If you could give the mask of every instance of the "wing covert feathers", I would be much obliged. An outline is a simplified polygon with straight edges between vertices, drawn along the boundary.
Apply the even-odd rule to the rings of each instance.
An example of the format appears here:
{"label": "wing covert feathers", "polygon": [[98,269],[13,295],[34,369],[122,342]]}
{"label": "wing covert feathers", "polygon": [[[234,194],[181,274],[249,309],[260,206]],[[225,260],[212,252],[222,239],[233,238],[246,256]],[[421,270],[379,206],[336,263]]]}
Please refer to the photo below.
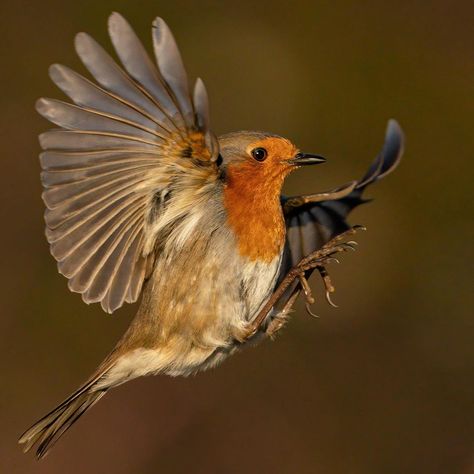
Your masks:
{"label": "wing covert feathers", "polygon": [[[160,196],[178,194],[181,183],[197,187],[205,185],[217,175],[215,161],[218,154],[218,143],[209,128],[209,108],[206,90],[201,80],[197,81],[193,97],[190,93],[187,76],[175,41],[167,25],[159,17],[153,24],[153,40],[157,66],[152,61],[127,21],[116,12],[109,17],[109,33],[121,66],[94,40],[85,33],[79,33],[75,40],[76,51],[95,81],[90,80],[62,65],[52,65],[49,71],[51,79],[74,103],[53,99],[39,99],[36,105],[38,112],[59,127],[40,135],[40,144],[44,151],[40,156],[44,191],[46,235],[60,272],[69,279],[69,289],[81,293],[85,303],[100,302],[105,311],[112,312],[126,302],[136,302],[154,255],[157,236],[149,229],[164,227],[150,220],[160,220]],[[172,225],[174,217],[167,214],[166,223]]]}

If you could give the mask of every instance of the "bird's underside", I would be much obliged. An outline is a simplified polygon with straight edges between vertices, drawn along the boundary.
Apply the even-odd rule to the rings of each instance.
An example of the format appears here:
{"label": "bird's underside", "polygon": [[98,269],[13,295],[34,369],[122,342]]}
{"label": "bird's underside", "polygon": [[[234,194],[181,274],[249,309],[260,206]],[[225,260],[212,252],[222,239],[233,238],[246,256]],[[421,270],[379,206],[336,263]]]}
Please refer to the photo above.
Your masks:
{"label": "bird's underside", "polygon": [[[307,280],[313,271],[322,277],[328,302],[334,289],[326,267],[342,252],[354,248],[353,235],[361,226],[351,227],[346,220],[350,211],[363,202],[363,189],[390,173],[397,165],[403,152],[403,134],[395,120],[388,123],[384,146],[364,177],[328,192],[279,199],[282,179],[278,178],[278,192],[264,201],[250,222],[265,218],[276,226],[254,241],[263,249],[249,255],[230,216],[247,224],[247,216],[239,213],[251,204],[242,201],[232,214],[226,206],[242,195],[239,188],[228,198],[233,170],[244,162],[235,150],[247,151],[249,140],[275,143],[274,152],[297,149],[287,140],[268,134],[241,132],[239,141],[230,137],[217,139],[210,129],[208,100],[203,81],[197,80],[192,94],[175,40],[165,23],[159,18],[153,23],[153,41],[157,64],[153,63],[127,21],[116,12],[109,18],[109,31],[120,65],[86,33],[78,34],[75,41],[76,51],[95,81],[94,82],[59,64],[50,67],[50,77],[73,103],[40,98],[36,109],[58,127],[41,135],[46,235],[60,272],[67,277],[70,290],[80,293],[86,303],[98,302],[107,313],[141,298],[140,309],[126,334],[86,384],[28,430],[20,439],[26,451],[38,443],[37,456],[42,458],[63,433],[109,389],[138,376],[159,373],[186,375],[215,365],[241,345],[264,335],[273,336],[282,326],[297,297],[303,292],[308,307],[314,300]],[[302,154],[286,157],[285,167]],[[252,163],[256,170],[270,166]],[[232,161],[229,150],[237,154]]]}

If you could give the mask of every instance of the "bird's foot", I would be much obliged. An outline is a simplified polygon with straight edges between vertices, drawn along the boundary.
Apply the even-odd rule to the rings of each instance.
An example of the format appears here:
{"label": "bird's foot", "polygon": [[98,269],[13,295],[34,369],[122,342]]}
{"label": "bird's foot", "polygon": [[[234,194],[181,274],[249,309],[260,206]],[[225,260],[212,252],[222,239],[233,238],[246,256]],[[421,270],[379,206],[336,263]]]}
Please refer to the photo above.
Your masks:
{"label": "bird's foot", "polygon": [[308,313],[314,317],[319,317],[311,311],[311,306],[315,301],[305,273],[316,268],[322,279],[325,289],[325,297],[327,302],[334,307],[338,306],[331,300],[331,295],[335,290],[326,267],[330,263],[334,262],[339,263],[339,261],[335,256],[343,252],[356,249],[357,243],[353,240],[346,240],[360,230],[365,230],[364,226],[355,226],[350,229],[338,235],[326,243],[323,247],[304,258],[295,268],[298,270],[298,278],[306,300],[305,306]]}
{"label": "bird's foot", "polygon": [[[290,270],[270,298],[252,321],[247,326],[240,330],[234,336],[234,341],[241,344],[252,338],[259,330],[266,319],[289,286],[296,280],[299,280],[300,286],[304,291],[306,298],[306,307],[309,313],[315,316],[310,310],[310,306],[315,301],[308,283],[307,279],[312,270],[318,270],[322,278],[326,291],[326,299],[331,305],[335,306],[329,295],[335,291],[325,266],[333,261],[339,262],[334,255],[350,250],[355,250],[356,242],[347,239],[359,230],[366,230],[361,226],[355,226],[333,238],[322,247],[301,260],[297,265]],[[271,323],[265,332],[268,335],[272,336],[282,327],[287,316],[298,295],[300,290],[296,289],[287,302],[283,310],[279,315],[275,317],[275,324]]]}

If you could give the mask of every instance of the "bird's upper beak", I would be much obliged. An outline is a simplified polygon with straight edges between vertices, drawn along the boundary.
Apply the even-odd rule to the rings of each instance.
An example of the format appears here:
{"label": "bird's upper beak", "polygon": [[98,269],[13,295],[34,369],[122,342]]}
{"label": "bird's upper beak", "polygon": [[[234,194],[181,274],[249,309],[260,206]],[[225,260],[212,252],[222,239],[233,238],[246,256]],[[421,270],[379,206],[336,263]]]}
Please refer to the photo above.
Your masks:
{"label": "bird's upper beak", "polygon": [[327,160],[323,157],[315,154],[304,153],[300,153],[296,154],[294,158],[287,161],[294,166],[301,166],[318,164],[323,163]]}

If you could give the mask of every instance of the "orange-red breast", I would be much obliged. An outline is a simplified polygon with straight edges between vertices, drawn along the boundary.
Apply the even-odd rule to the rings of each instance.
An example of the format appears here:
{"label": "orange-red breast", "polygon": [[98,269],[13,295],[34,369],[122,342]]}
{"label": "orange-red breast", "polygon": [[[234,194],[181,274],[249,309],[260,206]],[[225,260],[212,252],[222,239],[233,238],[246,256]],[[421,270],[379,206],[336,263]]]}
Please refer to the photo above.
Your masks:
{"label": "orange-red breast", "polygon": [[[191,94],[183,64],[172,34],[160,17],[153,22],[153,41],[157,62],[155,66],[126,20],[115,12],[109,18],[109,33],[121,66],[87,34],[79,33],[75,40],[76,51],[96,82],[91,81],[62,65],[52,65],[49,76],[75,104],[51,99],[39,99],[37,111],[59,127],[40,135],[42,176],[47,238],[60,272],[68,278],[70,290],[81,293],[85,303],[99,302],[108,313],[141,297],[139,311],[125,334],[91,378],[76,392],[27,431],[20,439],[26,451],[38,442],[37,457],[43,457],[54,442],[111,388],[139,376],[153,374],[187,375],[216,365],[245,341],[264,335],[275,318],[286,314],[300,288],[297,280],[273,302],[278,283],[302,259],[348,228],[345,215],[360,202],[363,189],[392,170],[401,158],[403,140],[401,130],[393,120],[389,124],[384,148],[364,178],[330,192],[287,199],[280,195],[284,177],[300,166],[324,162],[320,156],[301,153],[289,140],[269,133],[243,131],[216,138],[209,127],[208,99],[203,82],[198,79]],[[263,323],[248,331],[259,313]],[[306,273],[311,266],[303,266],[291,275]],[[261,310],[269,305],[268,314]]]}

